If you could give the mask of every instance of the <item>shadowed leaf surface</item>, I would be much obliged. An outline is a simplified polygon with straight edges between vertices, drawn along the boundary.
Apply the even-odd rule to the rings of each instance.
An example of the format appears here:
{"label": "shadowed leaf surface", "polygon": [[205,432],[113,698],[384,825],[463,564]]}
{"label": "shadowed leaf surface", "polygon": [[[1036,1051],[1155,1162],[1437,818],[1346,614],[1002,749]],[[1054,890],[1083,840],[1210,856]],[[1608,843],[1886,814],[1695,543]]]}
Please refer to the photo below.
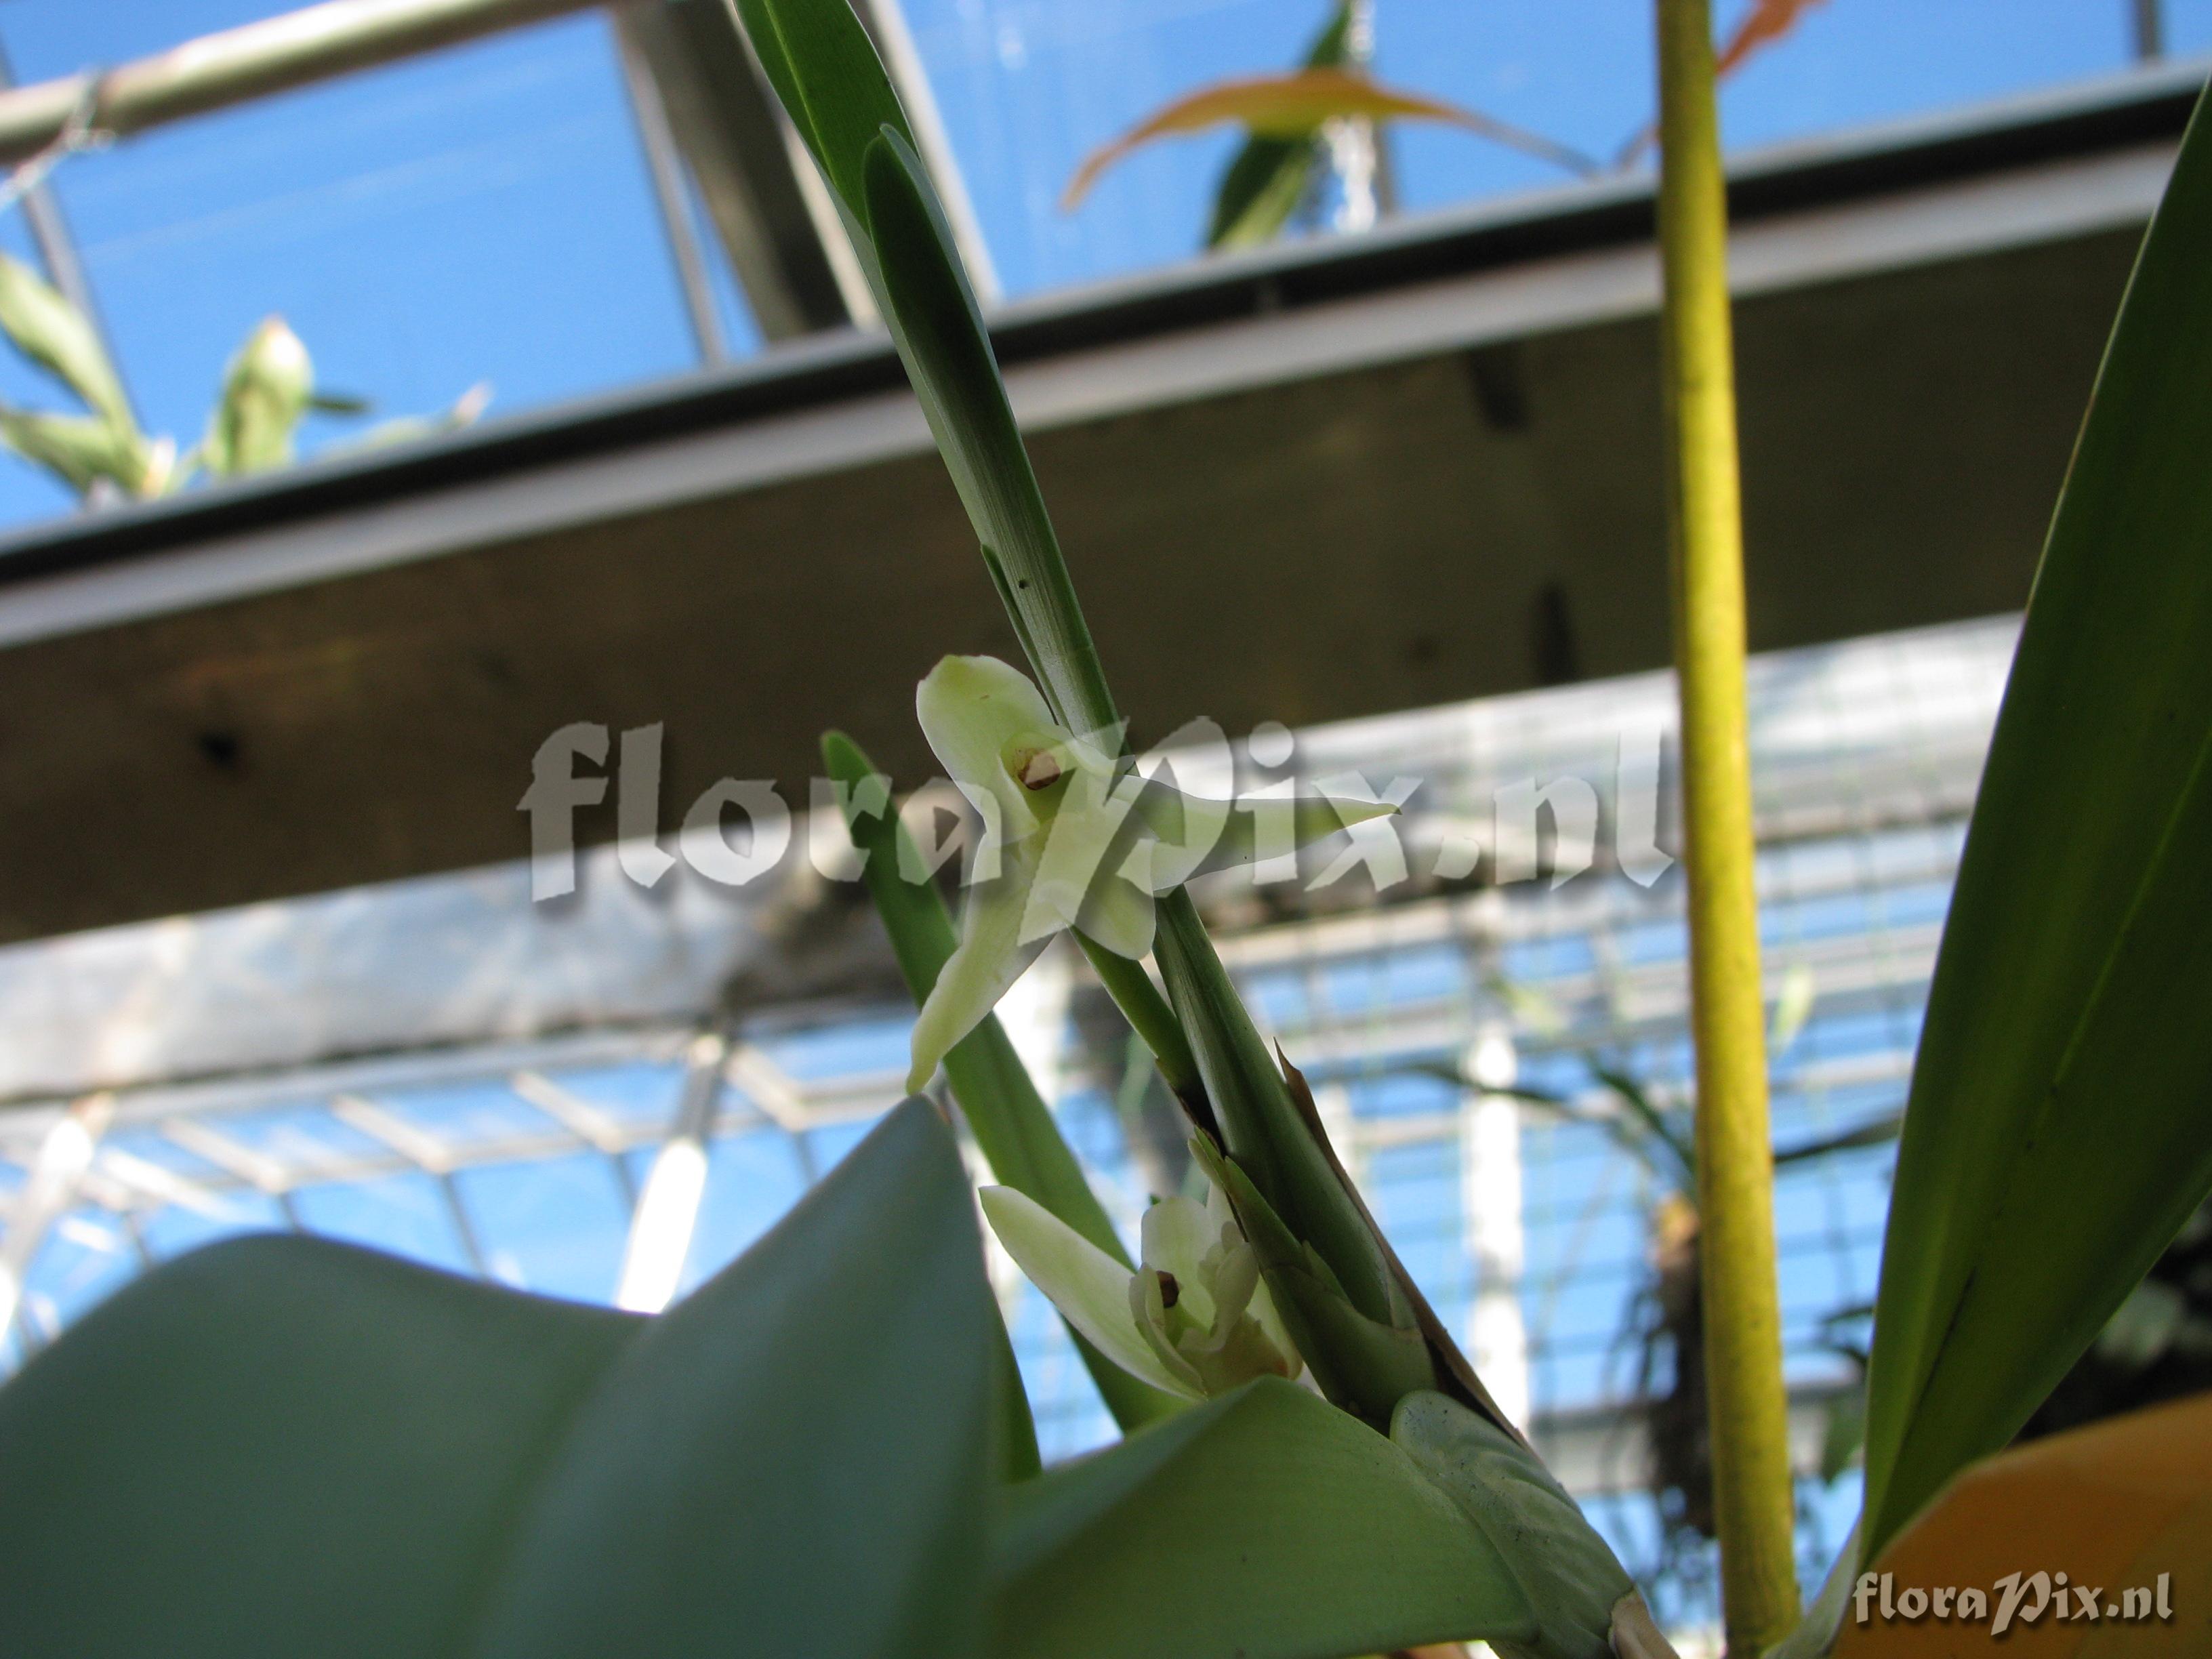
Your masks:
{"label": "shadowed leaf surface", "polygon": [[964,1172],[935,1113],[918,1101],[902,1108],[752,1251],[658,1321],[498,1291],[325,1240],[264,1237],[210,1248],[154,1272],[94,1312],[0,1393],[0,1650],[14,1659],[256,1659],[693,1655],[712,1651],[957,1656],[977,1637],[994,1319]]}
{"label": "shadowed leaf surface", "polygon": [[1445,1639],[1528,1634],[1533,1628],[1526,1601],[1498,1553],[1397,1446],[1295,1384],[1267,1377],[1142,1431],[1116,1448],[1050,1473],[1012,1492],[994,1554],[999,1605],[993,1651],[1000,1659],[1330,1659]]}

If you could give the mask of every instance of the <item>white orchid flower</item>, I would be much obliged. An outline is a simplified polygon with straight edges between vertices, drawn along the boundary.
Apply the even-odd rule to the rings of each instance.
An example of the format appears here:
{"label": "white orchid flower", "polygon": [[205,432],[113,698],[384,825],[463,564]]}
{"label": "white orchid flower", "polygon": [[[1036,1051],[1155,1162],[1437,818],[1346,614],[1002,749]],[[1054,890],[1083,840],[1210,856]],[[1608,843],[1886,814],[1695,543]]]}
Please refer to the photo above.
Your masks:
{"label": "white orchid flower", "polygon": [[1263,1374],[1296,1377],[1302,1364],[1261,1280],[1257,1258],[1217,1190],[1204,1206],[1188,1197],[1170,1198],[1148,1209],[1142,1224],[1141,1266],[1133,1273],[1026,1196],[1007,1187],[986,1187],[980,1194],[983,1211],[1007,1253],[1073,1327],[1101,1352],[1141,1381],[1191,1401],[1213,1397]]}
{"label": "white orchid flower", "polygon": [[[1074,927],[1106,950],[1135,960],[1152,950],[1155,896],[1198,875],[1254,861],[1261,851],[1256,817],[1230,801],[1195,799],[1119,763],[1119,732],[1079,737],[1057,722],[1037,687],[1018,669],[989,656],[946,656],[920,684],[915,705],[926,738],[951,780],[985,819],[985,838],[971,866],[958,945],[927,997],[914,1029],[909,1091],[924,1088],[945,1053],[979,1024],[1058,931]],[[1305,795],[1290,805],[1289,842],[1301,847],[1358,823],[1396,811],[1389,803],[1342,795]]]}

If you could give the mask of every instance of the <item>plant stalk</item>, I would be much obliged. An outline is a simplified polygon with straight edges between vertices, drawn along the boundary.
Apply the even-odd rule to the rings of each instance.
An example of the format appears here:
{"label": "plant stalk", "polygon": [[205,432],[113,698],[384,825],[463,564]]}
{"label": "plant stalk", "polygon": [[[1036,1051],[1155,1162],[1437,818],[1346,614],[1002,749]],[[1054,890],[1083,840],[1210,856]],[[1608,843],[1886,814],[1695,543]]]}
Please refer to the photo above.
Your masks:
{"label": "plant stalk", "polygon": [[1675,653],[1680,684],[1693,1021],[1697,1073],[1696,1153],[1715,1494],[1728,1652],[1754,1656],[1785,1635],[1799,1617],[1777,1279],[1763,997],[1757,922],[1745,683],[1746,633],[1740,488],[1726,253],[1727,204],[1720,155],[1710,0],[1657,0],[1662,162],[1658,223],[1664,275],[1662,333]]}

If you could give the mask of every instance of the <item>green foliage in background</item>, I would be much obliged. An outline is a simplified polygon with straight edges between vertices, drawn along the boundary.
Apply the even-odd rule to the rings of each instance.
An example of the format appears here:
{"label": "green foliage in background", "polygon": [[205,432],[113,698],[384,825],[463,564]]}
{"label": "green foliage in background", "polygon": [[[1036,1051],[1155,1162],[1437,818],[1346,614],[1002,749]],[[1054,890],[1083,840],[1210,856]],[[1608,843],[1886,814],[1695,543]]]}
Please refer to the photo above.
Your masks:
{"label": "green foliage in background", "polygon": [[[0,328],[21,356],[84,404],[83,414],[30,410],[0,403],[0,444],[48,472],[83,499],[149,499],[175,492],[199,476],[233,477],[285,466],[295,460],[297,431],[309,411],[353,417],[368,412],[364,400],[318,390],[308,350],[279,316],[258,324],[227,365],[219,394],[200,440],[181,453],[172,437],[150,438],[142,430],[96,327],[56,289],[21,261],[0,253]],[[451,430],[475,421],[489,400],[489,389],[479,385],[441,416],[407,417],[382,423],[341,448],[380,447]]]}

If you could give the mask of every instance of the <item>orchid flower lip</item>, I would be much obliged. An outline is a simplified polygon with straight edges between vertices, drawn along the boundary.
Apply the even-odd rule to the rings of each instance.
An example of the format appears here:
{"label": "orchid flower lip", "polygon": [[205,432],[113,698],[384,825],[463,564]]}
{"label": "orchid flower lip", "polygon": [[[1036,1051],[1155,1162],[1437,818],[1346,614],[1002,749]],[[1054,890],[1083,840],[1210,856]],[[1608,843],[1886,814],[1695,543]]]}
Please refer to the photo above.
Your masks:
{"label": "orchid flower lip", "polygon": [[1296,1378],[1303,1365],[1261,1279],[1254,1251],[1215,1196],[1204,1206],[1185,1196],[1162,1200],[1145,1214],[1140,1264],[1133,1272],[1017,1190],[988,1186],[978,1194],[985,1217],[1008,1254],[1073,1328],[1106,1357],[1151,1385],[1194,1401],[1216,1395],[1262,1374]]}

